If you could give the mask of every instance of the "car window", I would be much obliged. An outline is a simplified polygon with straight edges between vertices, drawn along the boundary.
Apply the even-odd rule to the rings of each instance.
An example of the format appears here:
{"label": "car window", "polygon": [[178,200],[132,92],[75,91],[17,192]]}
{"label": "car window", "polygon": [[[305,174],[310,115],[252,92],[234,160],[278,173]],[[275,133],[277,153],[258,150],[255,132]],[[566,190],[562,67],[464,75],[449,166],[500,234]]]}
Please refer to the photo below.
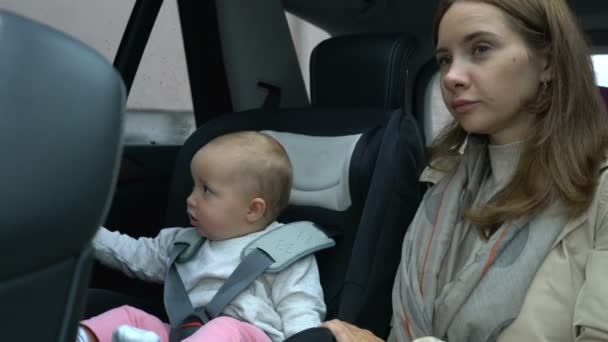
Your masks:
{"label": "car window", "polygon": [[310,95],[310,59],[312,51],[320,42],[331,37],[327,32],[308,22],[288,13],[286,13],[287,20],[296,51],[300,67],[309,97]]}
{"label": "car window", "polygon": [[112,61],[118,49],[123,32],[126,26],[136,0],[109,0],[105,1],[85,0],[74,1],[68,0],[29,1],[19,0],[0,0],[0,8],[7,10],[43,23],[76,38],[94,48],[110,61]]}
{"label": "car window", "polygon": [[193,109],[192,98],[187,71],[184,48],[177,5],[177,1],[164,1],[154,25],[132,85],[127,105],[127,119],[125,123],[125,143],[129,145],[153,144],[164,145],[181,145],[196,128]]}
{"label": "car window", "polygon": [[193,108],[187,72],[184,49],[178,12],[176,1],[164,1],[151,33],[150,37],[143,54],[141,62],[134,80],[128,104],[128,109],[192,112]]}
{"label": "car window", "polygon": [[597,84],[601,86],[608,87],[608,55],[604,54],[597,54],[591,56],[594,68],[596,79]]}
{"label": "car window", "polygon": [[[161,8],[143,55],[127,101],[127,113],[125,123],[125,141],[126,145],[153,144],[170,145],[181,144],[195,129],[192,100],[185,59],[185,55],[176,1],[165,1]],[[81,0],[77,1],[67,0],[32,1],[16,0],[0,0],[0,7],[44,23],[78,39],[97,50],[109,61],[113,61],[136,0]],[[287,19],[307,90],[310,90],[309,64],[311,52],[316,45],[323,40],[329,38],[329,34],[313,25],[293,15],[286,13]]]}
{"label": "car window", "polygon": [[[194,129],[193,110],[178,16],[176,1],[165,1],[158,16],[129,94],[125,124],[125,144],[181,144]],[[20,0],[0,0],[0,7],[46,24],[82,41],[99,52],[111,63],[116,55],[123,34],[136,0],[81,0],[77,1],[69,0],[28,1]]]}

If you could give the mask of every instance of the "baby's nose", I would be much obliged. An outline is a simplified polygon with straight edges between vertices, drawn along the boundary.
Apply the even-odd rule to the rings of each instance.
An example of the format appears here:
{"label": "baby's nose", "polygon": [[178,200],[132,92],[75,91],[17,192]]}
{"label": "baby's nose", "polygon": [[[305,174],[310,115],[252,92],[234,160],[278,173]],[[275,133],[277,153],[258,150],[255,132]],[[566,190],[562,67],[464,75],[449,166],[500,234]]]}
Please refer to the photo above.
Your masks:
{"label": "baby's nose", "polygon": [[195,200],[193,195],[192,193],[187,197],[186,202],[186,204],[189,206],[194,206],[195,204]]}

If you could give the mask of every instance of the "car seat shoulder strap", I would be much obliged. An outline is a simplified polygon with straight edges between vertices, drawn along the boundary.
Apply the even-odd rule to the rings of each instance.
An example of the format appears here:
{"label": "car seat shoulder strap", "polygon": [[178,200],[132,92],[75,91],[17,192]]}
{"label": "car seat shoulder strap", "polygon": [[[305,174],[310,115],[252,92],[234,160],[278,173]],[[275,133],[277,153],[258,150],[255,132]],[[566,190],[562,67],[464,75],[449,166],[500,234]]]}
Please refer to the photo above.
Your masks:
{"label": "car seat shoulder strap", "polygon": [[[191,259],[198,251],[204,242],[205,238],[200,237],[194,228],[187,228],[182,230],[176,235],[170,250],[169,253],[176,262],[181,263],[185,262]],[[172,255],[174,251],[178,249],[182,251],[176,255]]]}
{"label": "car seat shoulder strap", "polygon": [[[176,336],[186,337],[182,328],[185,323],[192,321],[198,321],[203,324],[220,315],[224,308],[228,304],[240,293],[261,275],[274,261],[269,255],[259,249],[252,250],[224,282],[218,291],[207,305],[194,309],[190,301],[180,276],[176,268],[176,264],[175,260],[180,251],[186,248],[186,244],[177,244],[175,248],[172,252],[172,262],[169,268],[165,282],[164,303],[171,327],[170,334],[170,340],[182,340],[172,338]],[[192,333],[196,330],[189,329],[188,335]]]}
{"label": "car seat shoulder strap", "polygon": [[188,252],[193,255],[200,246],[192,233],[185,233],[175,240],[172,258],[176,261],[171,264],[165,283],[165,289],[170,288],[177,292],[181,292],[180,295],[168,295],[165,290],[165,305],[172,327],[170,335],[174,335],[179,326],[190,317],[196,317],[202,324],[220,315],[224,308],[228,304],[240,293],[257,279],[263,272],[278,272],[303,257],[319,250],[334,246],[335,242],[314,224],[307,221],[300,221],[283,225],[264,233],[248,244],[243,250],[241,257],[242,261],[227,279],[207,305],[193,310],[182,282],[175,267],[175,263],[191,246],[199,245],[194,251]]}
{"label": "car seat shoulder strap", "polygon": [[268,268],[266,272],[279,272],[294,262],[301,258],[317,251],[335,246],[335,241],[332,239],[314,223],[307,221],[298,221],[283,225],[268,231],[258,237],[247,245],[242,251],[241,260],[254,249],[260,249],[269,255],[274,261]]}
{"label": "car seat shoulder strap", "polygon": [[297,260],[316,251],[334,246],[335,242],[330,238],[317,226],[311,222],[305,220],[282,225],[266,232],[256,238],[243,249],[241,256],[242,261],[223,284],[209,303],[203,308],[196,309],[198,316],[217,317],[230,302],[240,293],[249,286],[264,272],[279,272]]}

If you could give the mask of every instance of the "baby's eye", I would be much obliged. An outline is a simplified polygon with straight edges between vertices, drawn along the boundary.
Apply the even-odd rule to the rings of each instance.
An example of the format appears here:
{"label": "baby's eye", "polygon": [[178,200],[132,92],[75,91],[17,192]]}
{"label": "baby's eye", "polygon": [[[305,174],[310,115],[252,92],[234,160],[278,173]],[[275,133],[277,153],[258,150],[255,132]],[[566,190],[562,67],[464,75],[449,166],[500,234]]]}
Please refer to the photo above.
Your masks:
{"label": "baby's eye", "polygon": [[211,194],[212,192],[212,191],[208,186],[204,185],[201,188],[203,193],[206,194]]}

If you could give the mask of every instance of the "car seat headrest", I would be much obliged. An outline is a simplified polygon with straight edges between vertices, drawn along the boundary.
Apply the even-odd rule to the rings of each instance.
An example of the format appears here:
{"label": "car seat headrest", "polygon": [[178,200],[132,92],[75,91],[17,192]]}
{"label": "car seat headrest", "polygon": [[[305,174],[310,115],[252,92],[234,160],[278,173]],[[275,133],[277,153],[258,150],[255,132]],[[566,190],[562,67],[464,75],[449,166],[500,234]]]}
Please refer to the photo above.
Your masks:
{"label": "car seat headrest", "polygon": [[404,106],[406,72],[406,68],[415,47],[415,40],[404,33],[374,33],[372,34],[360,34],[334,37],[321,42],[312,52],[310,66],[311,92],[311,102],[314,106],[367,107],[383,108],[389,110]]}
{"label": "car seat headrest", "polygon": [[343,211],[349,208],[351,204],[349,181],[350,162],[354,149],[361,134],[330,137],[324,137],[273,131],[262,131],[278,140],[283,146],[287,152],[291,161],[294,172],[293,184],[290,199],[290,204],[308,206],[313,206],[338,211]]}
{"label": "car seat headrest", "polygon": [[[196,130],[187,140],[177,156],[170,187],[166,222],[166,226],[182,226],[188,224],[185,201],[192,189],[192,181],[190,173],[190,161],[198,149],[216,136],[241,130],[250,130],[292,133],[293,135],[277,136],[279,140],[287,149],[295,165],[298,191],[294,191],[290,208],[297,207],[295,211],[287,209],[284,218],[295,219],[304,219],[316,205],[300,205],[293,203],[320,203],[334,209],[321,209],[324,216],[339,221],[345,207],[358,203],[357,199],[361,197],[360,188],[362,183],[360,179],[370,170],[357,161],[362,160],[366,166],[369,161],[366,155],[354,160],[349,159],[359,141],[358,136],[385,121],[384,110],[377,108],[324,108],[308,107],[296,109],[282,109],[278,111],[271,111],[260,109],[228,114],[210,121]],[[302,179],[299,173],[314,167],[306,163],[332,159],[325,171],[314,168],[316,173]],[[305,148],[304,154],[292,151],[292,144],[300,145],[301,141],[293,141],[297,137],[305,140],[305,144],[315,144],[315,148]],[[311,151],[323,151],[322,159]],[[310,189],[317,191],[306,191]]]}

